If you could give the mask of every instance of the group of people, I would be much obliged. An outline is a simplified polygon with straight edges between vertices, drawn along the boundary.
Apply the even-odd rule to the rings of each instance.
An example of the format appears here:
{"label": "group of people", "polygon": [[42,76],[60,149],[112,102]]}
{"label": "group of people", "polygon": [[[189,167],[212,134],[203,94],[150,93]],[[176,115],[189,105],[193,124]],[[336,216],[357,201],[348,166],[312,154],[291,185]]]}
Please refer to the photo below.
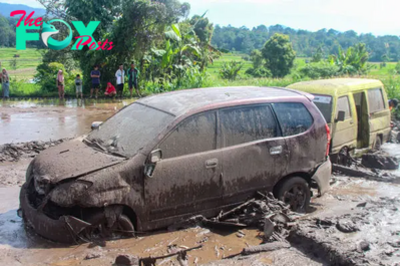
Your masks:
{"label": "group of people", "polygon": [[[136,94],[140,96],[138,85],[139,70],[136,68],[134,63],[132,62],[130,67],[126,73],[123,67],[123,64],[121,64],[115,74],[116,82],[116,88],[112,85],[111,81],[107,83],[107,87],[104,94],[105,96],[114,97],[116,96],[122,98],[123,90],[124,90],[125,78],[127,76],[130,93],[131,98],[133,93],[133,88],[135,88]],[[90,92],[90,98],[93,98],[93,93],[95,93],[95,98],[97,99],[100,88],[100,81],[101,73],[98,66],[96,65],[90,74],[92,86]],[[64,99],[65,89],[63,70],[59,70],[56,81],[58,89],[60,99]],[[83,93],[82,88],[83,82],[79,74],[75,77],[76,97],[79,98],[83,98]]]}
{"label": "group of people", "polygon": [[[124,90],[125,78],[126,74],[122,64],[121,64],[115,74],[116,82],[116,88],[112,85],[111,81],[107,83],[107,87],[104,94],[105,96],[114,97],[116,96],[122,98],[123,90]],[[134,63],[132,62],[130,67],[127,72],[128,82],[130,94],[131,98],[133,93],[133,88],[135,88],[136,93],[139,97],[140,95],[138,84],[139,70],[136,68]],[[96,67],[95,65],[94,70],[92,70],[90,74],[92,81],[92,85],[90,93],[90,97],[92,98],[94,92],[97,99],[98,94],[100,87],[100,78],[101,74],[97,65]],[[78,95],[78,88],[77,93]]]}
{"label": "group of people", "polygon": [[10,98],[9,97],[9,90],[10,82],[9,75],[4,67],[0,73],[0,82],[2,86],[3,98],[4,99]]}

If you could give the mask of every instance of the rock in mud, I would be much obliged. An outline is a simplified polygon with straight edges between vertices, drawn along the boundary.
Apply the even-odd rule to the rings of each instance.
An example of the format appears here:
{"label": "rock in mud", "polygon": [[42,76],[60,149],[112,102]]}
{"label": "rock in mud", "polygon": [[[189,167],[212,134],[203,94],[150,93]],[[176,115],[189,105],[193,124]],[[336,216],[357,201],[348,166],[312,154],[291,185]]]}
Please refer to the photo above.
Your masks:
{"label": "rock in mud", "polygon": [[134,265],[139,265],[139,258],[137,256],[127,255],[120,255],[116,258],[115,263],[115,265],[127,266]]}
{"label": "rock in mud", "polygon": [[379,154],[366,154],[362,156],[362,165],[368,168],[372,168],[384,170],[395,170],[399,169],[399,163],[395,157],[392,157]]}
{"label": "rock in mud", "polygon": [[352,221],[348,220],[341,220],[337,222],[336,227],[338,230],[344,233],[350,233],[354,232],[359,231],[359,229]]}
{"label": "rock in mud", "polygon": [[367,241],[362,241],[358,244],[357,251],[361,253],[366,251],[370,250],[370,243]]}

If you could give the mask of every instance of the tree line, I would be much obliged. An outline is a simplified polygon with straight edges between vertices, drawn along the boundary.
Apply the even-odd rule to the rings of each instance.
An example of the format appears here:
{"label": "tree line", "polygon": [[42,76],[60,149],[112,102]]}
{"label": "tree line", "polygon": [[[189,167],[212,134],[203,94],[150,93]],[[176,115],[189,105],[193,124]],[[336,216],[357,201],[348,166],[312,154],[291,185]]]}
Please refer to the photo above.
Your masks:
{"label": "tree line", "polygon": [[263,25],[251,29],[244,27],[237,28],[230,26],[222,27],[217,25],[214,30],[212,40],[212,44],[219,49],[229,51],[236,51],[242,53],[250,54],[254,49],[262,49],[267,40],[271,38],[276,33],[284,34],[289,36],[298,57],[311,57],[321,49],[323,58],[327,58],[332,54],[336,54],[339,48],[346,49],[360,43],[365,43],[369,55],[369,61],[374,62],[395,62],[400,61],[400,39],[396,36],[375,36],[372,34],[358,34],[352,30],[344,32],[340,32],[333,29],[324,29],[314,32],[303,30],[295,30],[289,27],[278,25],[268,27]]}

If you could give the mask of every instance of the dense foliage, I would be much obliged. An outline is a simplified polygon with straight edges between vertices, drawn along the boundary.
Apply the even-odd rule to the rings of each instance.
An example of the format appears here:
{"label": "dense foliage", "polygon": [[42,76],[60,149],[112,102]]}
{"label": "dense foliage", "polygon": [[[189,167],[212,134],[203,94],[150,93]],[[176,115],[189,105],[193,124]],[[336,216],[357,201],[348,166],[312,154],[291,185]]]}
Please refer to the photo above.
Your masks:
{"label": "dense foliage", "polygon": [[[205,67],[218,53],[210,44],[213,26],[204,15],[187,19],[190,9],[190,5],[176,0],[138,0],[134,1],[126,0],[90,0],[86,1],[74,0],[39,0],[53,14],[57,14],[66,21],[81,20],[86,26],[90,21],[97,20],[102,22],[93,35],[98,42],[113,41],[113,50],[90,50],[86,46],[80,51],[72,51],[67,48],[54,54],[51,50],[46,52],[45,58],[50,58],[54,62],[65,62],[69,64],[77,64],[82,71],[84,83],[84,90],[89,90],[91,82],[89,73],[95,65],[100,65],[102,89],[107,82],[115,82],[114,74],[121,63],[127,71],[132,61],[140,71],[139,87],[149,88],[155,92],[177,89],[183,87],[200,87],[205,79]],[[45,59],[43,64],[49,63]]]}
{"label": "dense foliage", "polygon": [[400,40],[398,36],[375,36],[371,34],[358,34],[353,31],[340,32],[333,29],[322,29],[316,32],[312,32],[304,30],[295,30],[291,28],[278,25],[267,27],[263,25],[249,29],[245,27],[238,28],[230,26],[222,27],[217,25],[214,30],[212,41],[213,45],[220,49],[224,49],[248,54],[255,49],[261,49],[267,40],[271,38],[276,33],[281,33],[289,36],[293,44],[293,47],[299,57],[312,57],[320,48],[324,59],[330,55],[337,53],[339,46],[346,49],[359,43],[365,43],[367,51],[370,53],[370,61],[376,62],[381,61],[385,58],[394,62],[400,61]]}
{"label": "dense foliage", "polygon": [[289,36],[276,33],[266,42],[262,50],[262,54],[265,61],[265,67],[270,70],[273,77],[283,77],[290,73],[291,68],[293,67],[296,54],[294,50],[290,41]]}

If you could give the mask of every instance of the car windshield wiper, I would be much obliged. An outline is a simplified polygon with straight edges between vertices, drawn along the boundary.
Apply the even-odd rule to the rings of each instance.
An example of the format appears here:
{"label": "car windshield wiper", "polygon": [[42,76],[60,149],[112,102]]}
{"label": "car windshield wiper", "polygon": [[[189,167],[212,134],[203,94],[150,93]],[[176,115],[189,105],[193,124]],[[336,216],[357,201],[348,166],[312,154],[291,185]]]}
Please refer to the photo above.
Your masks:
{"label": "car windshield wiper", "polygon": [[85,137],[84,141],[90,145],[95,147],[99,149],[105,153],[119,157],[126,159],[128,158],[128,157],[118,152],[110,150],[103,146],[96,140],[90,140],[86,138]]}
{"label": "car windshield wiper", "polygon": [[90,140],[86,138],[82,140],[86,141],[85,142],[92,146],[94,146],[103,151],[103,152],[107,152],[107,149],[101,145],[98,141],[94,139],[95,140]]}

